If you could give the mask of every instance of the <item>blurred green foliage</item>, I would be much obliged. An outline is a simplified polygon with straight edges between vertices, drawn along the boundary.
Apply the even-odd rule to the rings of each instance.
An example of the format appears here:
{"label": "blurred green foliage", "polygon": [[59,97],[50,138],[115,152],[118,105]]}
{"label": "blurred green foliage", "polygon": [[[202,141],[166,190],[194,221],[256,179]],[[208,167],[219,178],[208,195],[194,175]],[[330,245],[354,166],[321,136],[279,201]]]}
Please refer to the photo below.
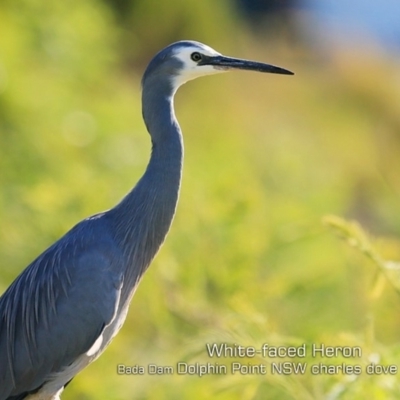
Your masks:
{"label": "blurred green foliage", "polygon": [[[149,158],[150,142],[140,116],[140,75],[153,53],[171,41],[188,38],[203,41],[224,53],[271,62],[296,71],[293,77],[238,73],[201,79],[180,90],[176,100],[177,114],[185,135],[185,170],[178,211],[170,235],[135,295],[125,327],[102,357],[73,380],[63,399],[284,399],[398,399],[400,386],[398,376],[327,374],[192,376],[188,375],[140,376],[117,375],[117,365],[173,365],[181,361],[210,363],[204,344],[225,342],[260,348],[263,343],[282,346],[321,343],[331,346],[361,346],[363,351],[362,359],[308,359],[299,361],[339,364],[346,362],[365,366],[374,359],[383,365],[400,364],[400,306],[397,265],[381,260],[400,260],[400,167],[399,60],[374,52],[325,51],[324,57],[302,45],[250,36],[229,2],[137,1],[131,3],[93,0],[45,3],[26,0],[0,2],[0,261],[0,294],[29,262],[80,219],[114,205],[140,177]],[[321,219],[329,213],[353,219],[380,238],[372,243],[361,227],[336,218]],[[332,227],[362,251],[355,251],[336,239]],[[251,363],[268,363],[268,359],[247,359]],[[378,268],[392,270],[382,279]]]}

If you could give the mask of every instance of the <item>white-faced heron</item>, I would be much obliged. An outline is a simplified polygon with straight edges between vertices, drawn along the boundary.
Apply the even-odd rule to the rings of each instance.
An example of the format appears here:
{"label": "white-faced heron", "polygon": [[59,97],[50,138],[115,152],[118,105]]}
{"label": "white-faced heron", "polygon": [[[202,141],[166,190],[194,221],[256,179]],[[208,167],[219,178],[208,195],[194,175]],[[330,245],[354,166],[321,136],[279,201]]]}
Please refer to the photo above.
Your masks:
{"label": "white-faced heron", "polygon": [[90,217],[80,222],[30,264],[16,279],[0,298],[0,400],[57,400],[65,386],[72,380],[75,375],[100,355],[119,331],[126,317],[130,301],[143,275],[165,239],[175,212],[180,185],[183,155],[183,147],[181,131],[174,114],[173,97],[179,86],[191,79],[232,69],[240,69],[291,75],[290,71],[262,63],[226,57],[205,45],[194,41],[181,41],[170,45],[158,53],[152,60],[145,71],[142,82],[142,101],[143,117],[152,141],[151,157],[145,173],[133,189],[114,208]]}

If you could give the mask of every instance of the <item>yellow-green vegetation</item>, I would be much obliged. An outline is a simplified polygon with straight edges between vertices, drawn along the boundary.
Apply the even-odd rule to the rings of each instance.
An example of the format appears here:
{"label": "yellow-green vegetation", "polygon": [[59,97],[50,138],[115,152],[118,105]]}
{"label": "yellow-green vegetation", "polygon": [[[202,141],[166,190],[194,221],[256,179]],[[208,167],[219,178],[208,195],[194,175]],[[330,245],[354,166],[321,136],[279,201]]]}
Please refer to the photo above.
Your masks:
{"label": "yellow-green vegetation", "polygon": [[[388,369],[370,374],[365,371],[369,364],[400,367],[400,299],[399,295],[400,225],[400,117],[399,60],[376,52],[324,49],[324,57],[290,41],[251,36],[228,2],[138,1],[132,3],[79,0],[51,2],[24,0],[10,0],[0,3],[0,294],[30,261],[78,221],[91,214],[113,206],[141,176],[149,157],[150,142],[140,115],[140,77],[152,54],[172,41],[188,38],[203,41],[225,54],[273,63],[295,71],[294,77],[239,73],[203,78],[182,88],[176,97],[176,110],[185,136],[184,176],[178,211],[168,239],[138,288],[124,328],[100,359],[75,378],[63,395],[63,400],[122,399],[395,399],[400,397],[399,373]],[[260,350],[263,345],[307,348],[305,358],[236,357],[218,358],[208,356],[206,344],[235,344]],[[177,363],[227,365],[228,374],[199,376],[176,372]],[[129,366],[174,366],[174,374],[118,375],[118,364]],[[312,357],[312,346],[362,348],[361,356]],[[271,373],[272,362],[307,363],[307,373]],[[267,374],[231,374],[231,363],[266,365]],[[344,365],[361,367],[361,374],[343,372]],[[310,369],[321,364],[337,369],[331,372]]]}

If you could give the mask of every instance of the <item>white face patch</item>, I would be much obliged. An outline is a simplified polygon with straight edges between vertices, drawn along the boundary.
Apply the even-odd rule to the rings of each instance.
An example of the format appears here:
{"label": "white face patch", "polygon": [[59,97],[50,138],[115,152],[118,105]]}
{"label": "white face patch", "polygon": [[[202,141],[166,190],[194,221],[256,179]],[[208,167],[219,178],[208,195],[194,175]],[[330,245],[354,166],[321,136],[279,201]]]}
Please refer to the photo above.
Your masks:
{"label": "white face patch", "polygon": [[174,80],[174,85],[175,89],[188,81],[202,76],[225,72],[225,69],[209,65],[199,65],[191,59],[191,55],[195,52],[209,56],[218,56],[222,55],[210,47],[202,44],[198,44],[200,45],[187,46],[177,49],[175,53],[175,57],[179,59],[183,63],[183,67],[179,75],[176,76]]}

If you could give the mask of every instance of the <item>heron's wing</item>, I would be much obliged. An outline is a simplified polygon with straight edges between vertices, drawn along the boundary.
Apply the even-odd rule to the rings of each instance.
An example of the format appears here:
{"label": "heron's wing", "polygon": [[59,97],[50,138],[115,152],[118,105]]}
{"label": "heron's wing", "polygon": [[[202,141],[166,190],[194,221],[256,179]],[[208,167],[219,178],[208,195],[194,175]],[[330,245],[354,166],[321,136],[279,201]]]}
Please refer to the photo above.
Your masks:
{"label": "heron's wing", "polygon": [[22,272],[0,299],[0,400],[9,395],[36,389],[43,385],[51,376],[65,368],[90,349],[105,327],[111,323],[118,307],[122,284],[121,265],[121,256],[111,240],[104,234],[102,229],[93,227],[93,221],[85,221],[78,225],[52,246]]}

